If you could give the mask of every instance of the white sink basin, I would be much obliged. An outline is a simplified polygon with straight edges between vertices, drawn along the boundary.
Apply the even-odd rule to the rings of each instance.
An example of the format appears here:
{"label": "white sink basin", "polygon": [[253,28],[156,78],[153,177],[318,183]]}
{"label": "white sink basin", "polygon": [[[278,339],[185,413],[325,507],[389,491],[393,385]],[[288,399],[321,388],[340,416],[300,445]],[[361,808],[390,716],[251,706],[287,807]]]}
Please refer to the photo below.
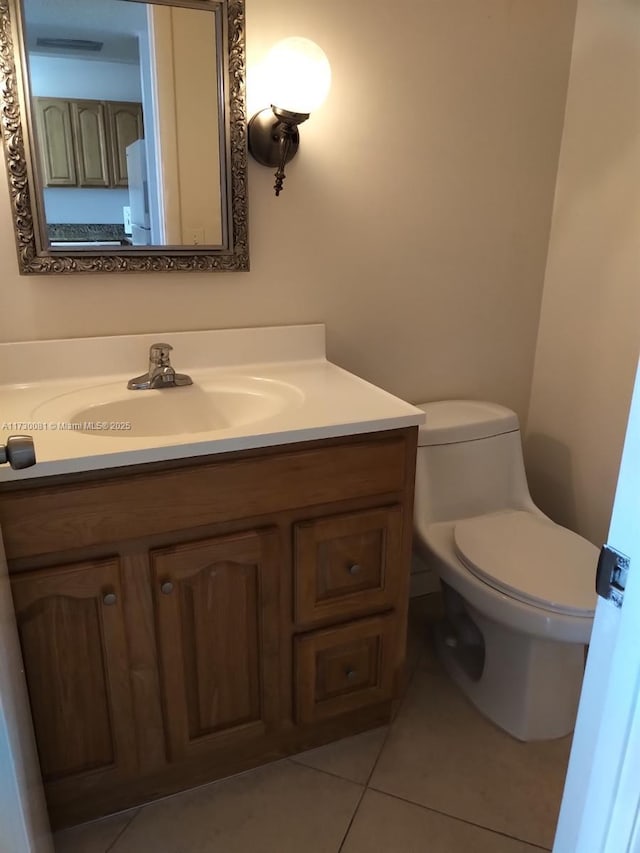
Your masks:
{"label": "white sink basin", "polygon": [[32,413],[34,420],[47,422],[51,428],[113,438],[164,436],[216,432],[264,420],[278,414],[284,410],[301,405],[305,395],[297,388],[285,382],[248,376],[229,375],[199,382],[194,378],[193,386],[168,388],[157,390],[128,390],[123,382],[100,384],[56,396],[36,408]]}
{"label": "white sink basin", "polygon": [[[0,482],[114,469],[119,467],[201,457],[411,427],[423,422],[425,413],[331,363],[326,357],[324,326],[318,325],[206,330],[0,344],[0,445],[12,434],[33,435],[38,463],[32,468],[15,471],[7,466],[0,466]],[[194,386],[145,391],[127,390],[127,380],[142,370],[151,347],[158,341],[168,341],[175,348],[175,368],[192,376]]]}

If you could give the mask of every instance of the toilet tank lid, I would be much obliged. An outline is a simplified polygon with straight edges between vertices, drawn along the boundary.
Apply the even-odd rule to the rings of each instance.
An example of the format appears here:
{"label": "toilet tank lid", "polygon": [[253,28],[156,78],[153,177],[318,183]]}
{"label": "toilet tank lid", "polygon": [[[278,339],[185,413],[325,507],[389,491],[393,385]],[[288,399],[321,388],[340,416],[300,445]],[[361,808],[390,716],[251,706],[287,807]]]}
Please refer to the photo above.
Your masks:
{"label": "toilet tank lid", "polygon": [[426,414],[426,422],[419,427],[418,446],[449,444],[485,438],[519,430],[519,423],[517,415],[509,409],[500,405],[488,402],[464,400],[451,400],[417,404]]}

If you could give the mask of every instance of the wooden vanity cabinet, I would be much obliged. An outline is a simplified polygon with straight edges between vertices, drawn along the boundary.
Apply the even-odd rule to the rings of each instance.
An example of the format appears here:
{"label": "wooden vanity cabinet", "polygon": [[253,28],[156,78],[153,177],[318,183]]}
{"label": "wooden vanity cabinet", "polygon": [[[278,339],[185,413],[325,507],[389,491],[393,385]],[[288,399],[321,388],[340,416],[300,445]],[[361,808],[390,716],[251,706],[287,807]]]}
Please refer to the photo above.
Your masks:
{"label": "wooden vanity cabinet", "polygon": [[53,826],[65,826],[117,811],[384,723],[403,684],[417,428],[0,485],[0,514],[45,790]]}

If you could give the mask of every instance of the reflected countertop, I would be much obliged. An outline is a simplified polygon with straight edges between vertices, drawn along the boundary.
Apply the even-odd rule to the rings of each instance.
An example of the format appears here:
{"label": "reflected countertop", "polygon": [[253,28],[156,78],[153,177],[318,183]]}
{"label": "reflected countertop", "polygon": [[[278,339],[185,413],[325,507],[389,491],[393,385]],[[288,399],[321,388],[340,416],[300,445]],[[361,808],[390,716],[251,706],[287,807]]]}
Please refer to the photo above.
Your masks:
{"label": "reflected countertop", "polygon": [[101,223],[80,224],[76,223],[49,223],[47,227],[47,235],[52,245],[87,243],[101,244],[110,243],[117,244],[126,244],[128,240],[123,224]]}

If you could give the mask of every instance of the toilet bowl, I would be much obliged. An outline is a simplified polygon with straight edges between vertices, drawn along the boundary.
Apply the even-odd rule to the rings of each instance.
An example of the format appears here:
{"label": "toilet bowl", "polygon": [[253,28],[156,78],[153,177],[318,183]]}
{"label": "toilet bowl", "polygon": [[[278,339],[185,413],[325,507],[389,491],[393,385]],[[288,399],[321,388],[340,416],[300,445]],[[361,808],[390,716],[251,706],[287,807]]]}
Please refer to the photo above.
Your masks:
{"label": "toilet bowl", "polygon": [[471,401],[447,401],[422,404],[427,423],[420,427],[417,458],[414,521],[416,550],[442,581],[446,619],[436,629],[436,647],[446,670],[481,712],[509,734],[524,741],[562,737],[573,731],[583,676],[585,645],[589,642],[596,603],[594,584],[599,550],[583,538],[553,522],[536,507],[529,494],[524,467],[519,426],[516,413],[496,404]]}

